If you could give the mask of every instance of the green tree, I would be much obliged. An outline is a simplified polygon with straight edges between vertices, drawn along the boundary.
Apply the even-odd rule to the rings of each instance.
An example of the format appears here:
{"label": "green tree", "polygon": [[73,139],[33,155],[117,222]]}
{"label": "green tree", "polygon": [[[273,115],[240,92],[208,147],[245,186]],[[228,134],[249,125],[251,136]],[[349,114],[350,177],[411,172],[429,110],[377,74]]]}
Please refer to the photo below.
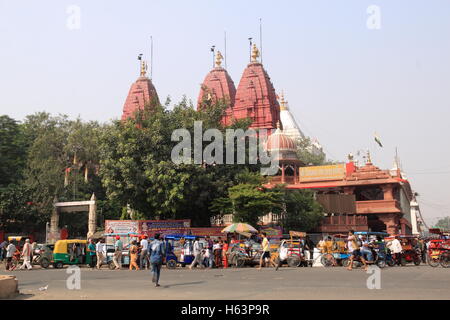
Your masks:
{"label": "green tree", "polygon": [[317,227],[320,222],[323,218],[323,211],[321,206],[314,198],[314,192],[307,190],[284,190],[285,212],[282,223],[284,230],[310,231]]}
{"label": "green tree", "polygon": [[18,182],[21,178],[26,159],[26,147],[23,139],[23,135],[20,124],[15,120],[5,115],[0,116],[0,190],[9,184]]}
{"label": "green tree", "polygon": [[299,160],[300,160],[306,165],[322,165],[326,164],[326,159],[325,154],[321,153],[317,154],[312,152],[312,147],[313,149],[312,143],[310,138],[306,137],[306,138],[297,140],[297,153]]}
{"label": "green tree", "polygon": [[438,221],[435,225],[435,227],[443,229],[450,230],[450,217],[447,216],[447,217],[442,218],[438,220]]}

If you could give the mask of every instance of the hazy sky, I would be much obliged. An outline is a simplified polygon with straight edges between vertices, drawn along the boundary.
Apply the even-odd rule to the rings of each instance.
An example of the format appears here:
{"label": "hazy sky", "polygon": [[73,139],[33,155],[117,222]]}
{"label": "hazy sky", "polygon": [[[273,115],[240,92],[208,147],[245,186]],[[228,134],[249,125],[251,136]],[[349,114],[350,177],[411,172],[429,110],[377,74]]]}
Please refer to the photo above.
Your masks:
{"label": "hazy sky", "polygon": [[[391,168],[397,145],[403,167],[415,191],[419,192],[422,213],[429,223],[450,213],[450,154],[449,147],[450,129],[448,122],[450,115],[450,1],[375,0],[319,1],[218,0],[66,1],[26,1],[0,0],[0,112],[20,120],[28,114],[43,110],[53,113],[62,113],[88,120],[106,121],[119,118],[130,84],[137,79],[139,67],[136,58],[139,53],[149,56],[151,34],[154,41],[154,61],[153,80],[162,102],[169,94],[176,103],[184,95],[196,102],[200,85],[212,64],[209,48],[214,45],[223,52],[224,31],[227,31],[227,57],[228,71],[237,86],[248,59],[248,36],[259,42],[259,18],[263,19],[263,61],[277,91],[284,90],[292,111],[304,133],[319,139],[330,159],[344,161],[348,153],[370,148],[374,163],[382,168]],[[369,5],[379,6],[381,30],[367,28]],[[80,9],[80,29],[70,29],[73,24],[71,4]],[[379,148],[372,139],[375,131],[380,135],[385,148]]]}

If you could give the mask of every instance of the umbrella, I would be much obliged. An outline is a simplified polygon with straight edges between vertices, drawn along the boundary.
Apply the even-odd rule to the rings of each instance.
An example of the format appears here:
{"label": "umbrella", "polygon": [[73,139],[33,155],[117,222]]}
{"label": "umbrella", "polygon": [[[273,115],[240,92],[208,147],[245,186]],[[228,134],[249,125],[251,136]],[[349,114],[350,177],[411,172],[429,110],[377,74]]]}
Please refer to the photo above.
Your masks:
{"label": "umbrella", "polygon": [[255,228],[248,224],[244,223],[235,223],[225,228],[220,232],[225,233],[231,233],[235,232],[240,233],[258,233],[258,232]]}

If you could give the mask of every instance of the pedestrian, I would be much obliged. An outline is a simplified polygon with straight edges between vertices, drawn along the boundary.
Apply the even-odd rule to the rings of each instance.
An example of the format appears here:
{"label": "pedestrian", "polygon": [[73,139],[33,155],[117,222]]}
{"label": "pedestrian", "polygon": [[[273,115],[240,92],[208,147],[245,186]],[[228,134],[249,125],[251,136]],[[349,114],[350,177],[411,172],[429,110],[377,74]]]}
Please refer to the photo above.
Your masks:
{"label": "pedestrian", "polygon": [[90,257],[89,265],[92,271],[96,266],[97,264],[96,245],[94,244],[94,240],[91,238],[90,240],[89,238],[89,243],[87,249],[88,254],[89,252],[89,259]]}
{"label": "pedestrian", "polygon": [[349,263],[347,269],[351,271],[353,266],[353,261],[356,257],[356,259],[360,259],[364,266],[364,270],[368,269],[366,262],[363,256],[362,255],[360,248],[361,246],[357,243],[359,242],[354,234],[354,230],[350,230],[348,236],[347,241],[347,245],[348,251],[350,254]]}
{"label": "pedestrian", "polygon": [[113,262],[115,266],[115,270],[120,270],[122,266],[122,256],[123,244],[121,240],[120,241],[120,236],[116,236],[116,241],[114,245],[115,250],[113,258]]}
{"label": "pedestrian", "polygon": [[263,250],[260,260],[260,265],[258,269],[260,271],[264,263],[264,267],[266,266],[266,262],[269,258],[270,261],[270,244],[265,232],[262,232],[261,235],[263,239],[262,242],[262,252]]}
{"label": "pedestrian", "polygon": [[37,249],[37,243],[35,240],[31,245],[31,262],[33,263],[35,255],[36,255],[35,253]]}
{"label": "pedestrian", "polygon": [[1,243],[0,244],[0,261],[3,261],[5,259],[6,253],[6,247],[8,246],[8,242],[5,240]]}
{"label": "pedestrian", "polygon": [[147,237],[148,236],[144,235],[140,242],[141,253],[140,258],[140,262],[139,264],[141,268],[147,270],[148,268],[149,263],[148,256],[148,242]]}
{"label": "pedestrian", "polygon": [[224,268],[228,268],[228,256],[229,246],[228,239],[226,239],[223,241],[222,250],[222,264]]}
{"label": "pedestrian", "polygon": [[130,247],[130,262],[129,269],[132,270],[133,270],[134,267],[137,270],[139,270],[139,266],[137,265],[138,253],[138,248],[136,240],[133,240]]}
{"label": "pedestrian", "polygon": [[105,240],[101,239],[100,238],[96,244],[96,249],[97,261],[97,266],[96,264],[97,269],[101,269],[101,267],[103,263],[104,258],[106,255],[105,249],[106,247],[103,242]]}
{"label": "pedestrian", "polygon": [[312,261],[314,257],[314,250],[315,246],[314,242],[310,239],[309,235],[306,235],[305,237],[304,246],[304,250],[306,257],[307,261]]}
{"label": "pedestrian", "polygon": [[155,287],[159,287],[160,272],[164,256],[164,248],[163,244],[160,240],[160,234],[156,232],[154,239],[150,244],[149,246],[150,254],[150,261],[152,269],[152,282],[155,283]]}
{"label": "pedestrian", "polygon": [[32,269],[32,265],[30,263],[30,258],[32,250],[31,248],[30,240],[28,239],[26,239],[22,251],[21,255],[23,259],[23,262],[20,268],[18,269],[21,270],[25,268],[25,266],[28,270]]}
{"label": "pedestrian", "polygon": [[215,267],[217,268],[221,267],[221,260],[222,256],[221,252],[222,248],[222,244],[219,241],[215,240],[214,243],[213,247],[214,259]]}
{"label": "pedestrian", "polygon": [[396,236],[395,237],[392,241],[389,248],[392,252],[394,256],[394,259],[397,265],[401,266],[402,256],[402,250],[403,252],[402,246],[399,240],[399,238],[400,237]]}
{"label": "pedestrian", "polygon": [[10,270],[12,267],[12,261],[13,257],[16,252],[16,246],[14,245],[13,240],[10,240],[8,245],[6,248],[6,270]]}
{"label": "pedestrian", "polygon": [[214,265],[214,258],[213,249],[214,243],[210,236],[206,236],[207,246],[207,264],[208,268],[212,268]]}
{"label": "pedestrian", "polygon": [[194,259],[189,268],[190,268],[190,270],[198,264],[199,265],[202,267],[203,266],[202,259],[202,248],[198,237],[196,237],[193,245],[193,249]]}

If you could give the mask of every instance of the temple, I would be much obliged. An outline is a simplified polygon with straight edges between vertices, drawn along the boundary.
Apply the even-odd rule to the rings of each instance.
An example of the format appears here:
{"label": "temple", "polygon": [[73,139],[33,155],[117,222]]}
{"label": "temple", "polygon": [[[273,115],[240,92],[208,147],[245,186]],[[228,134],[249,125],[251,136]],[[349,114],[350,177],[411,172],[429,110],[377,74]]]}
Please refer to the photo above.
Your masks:
{"label": "temple", "polygon": [[289,109],[288,103],[285,99],[283,91],[280,98],[280,118],[284,133],[296,141],[305,138],[305,136],[299,127],[296,121],[291,113]]}
{"label": "temple", "polygon": [[155,88],[151,80],[147,76],[147,65],[145,61],[141,59],[140,70],[140,75],[138,79],[132,84],[125,102],[121,119],[124,121],[129,118],[134,118],[137,111],[145,109],[143,108],[152,102],[159,104],[159,99]]}
{"label": "temple", "polygon": [[236,86],[226,70],[222,66],[223,56],[219,50],[216,55],[215,66],[207,75],[202,83],[198,99],[197,110],[204,108],[221,100],[226,104],[225,111],[225,115],[222,120],[224,125],[230,125],[232,122],[232,116],[236,93]]}
{"label": "temple", "polygon": [[307,189],[315,191],[318,200],[324,208],[325,216],[323,221],[316,231],[326,233],[338,233],[347,232],[351,229],[363,231],[382,231],[392,234],[419,234],[421,221],[418,221],[414,206],[415,199],[409,182],[404,176],[400,169],[383,170],[373,165],[368,153],[367,161],[364,166],[358,167],[350,154],[348,163],[332,165],[300,168],[298,173],[288,179],[281,174],[272,178],[267,186],[268,188],[280,183],[285,183],[287,189]]}
{"label": "temple", "polygon": [[269,77],[262,64],[258,61],[259,51],[254,44],[252,51],[252,60],[244,71],[238,86],[233,111],[233,119],[241,119],[250,118],[252,122],[249,128],[260,129],[267,129],[273,131],[280,120],[280,108],[274,87]]}

